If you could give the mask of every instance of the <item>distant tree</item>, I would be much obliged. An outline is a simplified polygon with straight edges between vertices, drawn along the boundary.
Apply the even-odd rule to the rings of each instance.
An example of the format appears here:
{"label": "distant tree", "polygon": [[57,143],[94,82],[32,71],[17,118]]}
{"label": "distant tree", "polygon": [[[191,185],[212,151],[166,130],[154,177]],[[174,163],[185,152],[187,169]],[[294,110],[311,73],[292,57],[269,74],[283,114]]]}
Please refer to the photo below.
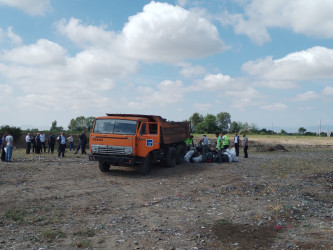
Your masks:
{"label": "distant tree", "polygon": [[255,134],[259,133],[259,130],[256,124],[252,123],[248,126],[248,130],[253,134]]}
{"label": "distant tree", "polygon": [[50,131],[57,131],[55,132],[63,131],[63,127],[61,126],[58,127],[57,125],[57,121],[55,121],[57,120],[53,121],[51,126]]}
{"label": "distant tree", "polygon": [[191,127],[196,133],[197,131],[196,132],[196,127],[199,123],[203,122],[204,119],[202,115],[196,112],[191,115],[189,119],[191,123]]}
{"label": "distant tree", "polygon": [[195,128],[195,132],[198,133],[206,133],[205,129],[205,125],[204,122],[201,122],[197,124]]}
{"label": "distant tree", "polygon": [[247,122],[241,123],[243,122],[239,122],[240,129],[239,133],[241,134],[246,133],[248,133],[249,129],[249,124]]}
{"label": "distant tree", "polygon": [[241,129],[239,123],[235,121],[233,121],[230,125],[230,129],[229,129],[231,133],[238,133],[240,130]]}
{"label": "distant tree", "polygon": [[304,134],[306,131],[307,130],[303,127],[300,127],[298,130],[299,135],[300,134]]}
{"label": "distant tree", "polygon": [[71,119],[70,123],[68,126],[68,128],[72,131],[76,131],[87,130],[89,131],[92,127],[93,123],[95,119],[95,117],[89,117],[85,118],[84,116],[80,116],[74,119]]}
{"label": "distant tree", "polygon": [[282,135],[286,135],[288,133],[283,129],[281,129],[280,134]]}
{"label": "distant tree", "polygon": [[227,131],[229,129],[231,122],[231,117],[229,113],[227,112],[221,112],[216,115],[217,125],[218,126],[220,130],[225,131]]}
{"label": "distant tree", "polygon": [[20,137],[22,135],[22,131],[20,127],[18,127],[12,126],[6,125],[0,127],[0,132],[3,136],[5,132],[10,132],[13,137],[14,141],[17,141]]}
{"label": "distant tree", "polygon": [[209,134],[214,133],[219,130],[218,129],[216,118],[217,117],[211,114],[207,114],[204,118],[204,120],[196,125],[195,132],[198,133],[207,133]]}
{"label": "distant tree", "polygon": [[217,120],[216,116],[215,116],[211,114],[207,114],[204,118],[205,129],[207,132],[208,133],[215,133],[218,129]]}

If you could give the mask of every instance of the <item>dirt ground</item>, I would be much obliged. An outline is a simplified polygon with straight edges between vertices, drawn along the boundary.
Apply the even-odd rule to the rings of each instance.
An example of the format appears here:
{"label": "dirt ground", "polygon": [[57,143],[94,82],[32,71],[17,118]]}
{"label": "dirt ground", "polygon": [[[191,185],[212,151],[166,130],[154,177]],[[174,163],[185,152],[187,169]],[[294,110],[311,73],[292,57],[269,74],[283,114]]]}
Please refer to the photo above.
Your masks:
{"label": "dirt ground", "polygon": [[0,249],[74,249],[79,248],[102,249],[333,249],[333,148],[330,144],[319,145],[285,144],[279,140],[275,142],[283,145],[287,151],[280,150],[274,151],[262,150],[266,141],[252,143],[248,159],[242,158],[242,151],[238,163],[196,163],[179,165],[174,168],[163,168],[157,164],[149,176],[141,176],[134,169],[112,166],[109,173],[100,172],[96,162],[89,162],[87,156],[75,155],[67,150],[65,159],[48,154],[26,156],[23,150],[14,151],[14,161],[10,163],[0,162]]}

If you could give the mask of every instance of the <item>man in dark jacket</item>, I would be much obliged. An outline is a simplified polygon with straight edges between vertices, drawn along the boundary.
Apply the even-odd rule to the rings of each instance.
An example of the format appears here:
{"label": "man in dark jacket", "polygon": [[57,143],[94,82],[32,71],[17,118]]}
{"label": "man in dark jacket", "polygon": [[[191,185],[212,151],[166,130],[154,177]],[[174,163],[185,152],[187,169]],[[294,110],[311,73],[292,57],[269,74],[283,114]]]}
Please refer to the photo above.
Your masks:
{"label": "man in dark jacket", "polygon": [[87,142],[86,131],[82,131],[84,132],[80,135],[81,150],[81,154],[86,154],[86,151],[85,150]]}

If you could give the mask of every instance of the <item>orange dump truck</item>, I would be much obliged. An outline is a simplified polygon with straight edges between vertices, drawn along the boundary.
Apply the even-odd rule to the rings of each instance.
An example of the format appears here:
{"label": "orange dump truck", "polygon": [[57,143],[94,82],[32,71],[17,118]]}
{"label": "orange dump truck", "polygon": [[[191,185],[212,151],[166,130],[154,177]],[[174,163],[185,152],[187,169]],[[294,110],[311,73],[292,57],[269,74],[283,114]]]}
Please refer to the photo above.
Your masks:
{"label": "orange dump truck", "polygon": [[162,164],[168,167],[173,167],[178,163],[183,163],[186,151],[184,142],[189,136],[190,130],[190,126],[189,122],[169,122],[159,116],[130,114],[106,114],[106,116],[96,118],[89,140],[90,151],[89,160],[95,161],[99,161],[99,167],[102,172],[106,172],[110,169],[110,165],[121,165],[138,167],[139,172],[145,175],[149,173],[151,169],[152,163],[158,161]]}

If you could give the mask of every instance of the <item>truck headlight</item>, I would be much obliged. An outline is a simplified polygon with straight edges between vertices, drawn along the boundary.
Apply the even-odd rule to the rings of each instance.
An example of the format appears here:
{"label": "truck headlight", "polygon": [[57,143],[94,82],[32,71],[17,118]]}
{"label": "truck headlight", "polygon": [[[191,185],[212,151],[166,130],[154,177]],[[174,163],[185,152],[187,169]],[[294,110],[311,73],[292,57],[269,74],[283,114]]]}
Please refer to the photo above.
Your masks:
{"label": "truck headlight", "polygon": [[94,153],[98,153],[98,146],[96,145],[91,145],[91,152]]}
{"label": "truck headlight", "polygon": [[133,151],[132,148],[125,148],[125,150],[124,150],[126,155],[131,155]]}

